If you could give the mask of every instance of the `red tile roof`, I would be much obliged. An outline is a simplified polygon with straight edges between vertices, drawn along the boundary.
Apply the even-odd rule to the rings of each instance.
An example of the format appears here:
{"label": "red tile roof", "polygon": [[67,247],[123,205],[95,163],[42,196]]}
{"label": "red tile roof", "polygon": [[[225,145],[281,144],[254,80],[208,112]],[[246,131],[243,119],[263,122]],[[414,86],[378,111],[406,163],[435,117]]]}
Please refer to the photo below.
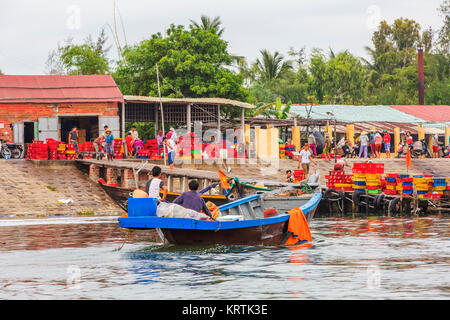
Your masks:
{"label": "red tile roof", "polygon": [[123,102],[123,96],[111,75],[28,75],[24,76],[12,75],[0,75],[0,103],[63,103],[94,102]]}
{"label": "red tile roof", "polygon": [[443,122],[450,121],[450,105],[392,105],[389,106],[397,110],[411,115],[426,121],[435,122]]}

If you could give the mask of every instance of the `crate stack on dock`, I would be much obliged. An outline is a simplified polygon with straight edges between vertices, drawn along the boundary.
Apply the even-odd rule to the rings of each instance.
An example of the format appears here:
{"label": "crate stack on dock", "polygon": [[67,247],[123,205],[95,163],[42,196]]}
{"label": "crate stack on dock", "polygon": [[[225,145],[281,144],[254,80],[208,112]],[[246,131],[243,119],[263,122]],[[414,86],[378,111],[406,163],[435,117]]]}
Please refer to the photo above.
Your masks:
{"label": "crate stack on dock", "polygon": [[398,192],[397,187],[398,189],[398,185],[401,181],[396,173],[387,173],[386,176],[386,185],[384,189],[383,188],[383,193],[390,195],[396,195]]}
{"label": "crate stack on dock", "polygon": [[294,158],[293,152],[295,152],[295,145],[291,145],[287,144],[285,146],[285,157],[289,157],[287,158],[292,159]]}
{"label": "crate stack on dock", "polygon": [[27,145],[27,157],[28,159],[39,160],[48,160],[48,145],[41,141],[34,140],[32,143]]}
{"label": "crate stack on dock", "polygon": [[121,138],[115,138],[113,142],[113,155],[115,159],[123,159],[124,155],[124,150]]}
{"label": "crate stack on dock", "polygon": [[348,175],[343,171],[329,171],[329,175],[325,175],[326,182],[326,186],[331,189],[341,190],[346,191],[352,191],[352,183],[353,175]]}
{"label": "crate stack on dock", "polygon": [[441,198],[446,189],[447,191],[449,178],[447,177],[433,177],[433,181],[432,182],[430,198]]}
{"label": "crate stack on dock", "polygon": [[285,144],[279,144],[279,158],[281,159],[285,159],[286,157],[285,148]]}
{"label": "crate stack on dock", "polygon": [[355,192],[366,192],[370,194],[377,194],[381,193],[382,189],[382,178],[381,176],[384,172],[384,163],[354,163],[352,171],[353,171],[353,183],[352,187]]}
{"label": "crate stack on dock", "polygon": [[76,154],[76,149],[74,144],[66,144],[66,154],[67,160],[75,160]]}

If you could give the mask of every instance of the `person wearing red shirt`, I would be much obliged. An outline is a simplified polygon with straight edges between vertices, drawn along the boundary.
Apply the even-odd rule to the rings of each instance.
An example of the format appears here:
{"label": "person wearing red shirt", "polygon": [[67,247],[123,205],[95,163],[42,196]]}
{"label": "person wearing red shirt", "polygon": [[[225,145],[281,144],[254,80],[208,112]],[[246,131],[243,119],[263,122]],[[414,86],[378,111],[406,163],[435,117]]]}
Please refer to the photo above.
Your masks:
{"label": "person wearing red shirt", "polygon": [[132,157],[133,150],[132,146],[133,136],[132,138],[132,133],[133,132],[129,131],[127,137],[126,136],[125,140],[127,147],[128,157]]}
{"label": "person wearing red shirt", "polygon": [[388,133],[386,129],[384,129],[383,132],[384,133],[383,138],[384,146],[387,159],[388,158],[390,158],[390,149],[391,137],[389,133]]}

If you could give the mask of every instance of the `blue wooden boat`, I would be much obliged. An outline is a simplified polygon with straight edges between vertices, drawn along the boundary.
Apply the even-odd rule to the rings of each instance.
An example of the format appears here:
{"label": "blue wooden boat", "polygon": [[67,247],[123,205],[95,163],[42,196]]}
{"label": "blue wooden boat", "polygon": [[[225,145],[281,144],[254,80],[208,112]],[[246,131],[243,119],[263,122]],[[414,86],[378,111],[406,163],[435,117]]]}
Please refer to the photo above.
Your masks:
{"label": "blue wooden boat", "polygon": [[[284,209],[278,209],[278,215],[264,218],[264,208],[275,208],[270,196],[266,201],[261,194],[256,194],[219,206],[222,215],[216,221],[198,220],[193,219],[160,217],[156,216],[156,207],[154,199],[129,199],[128,208],[128,217],[122,217],[118,219],[120,227],[134,229],[156,229],[164,243],[183,245],[277,245],[284,244],[290,235],[288,231],[288,224],[290,216]],[[302,204],[301,206],[293,206],[289,209],[300,207],[309,224],[322,197],[320,191],[312,194],[295,197],[295,205]],[[283,207],[291,201],[285,199]],[[303,198],[303,203],[298,198]]]}

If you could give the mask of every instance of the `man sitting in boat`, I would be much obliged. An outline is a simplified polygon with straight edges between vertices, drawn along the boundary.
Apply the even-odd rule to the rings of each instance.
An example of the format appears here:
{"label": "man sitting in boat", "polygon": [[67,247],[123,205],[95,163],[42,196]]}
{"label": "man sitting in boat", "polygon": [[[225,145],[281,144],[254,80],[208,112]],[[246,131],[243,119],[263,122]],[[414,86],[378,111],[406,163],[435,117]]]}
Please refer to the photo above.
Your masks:
{"label": "man sitting in boat", "polygon": [[198,212],[202,212],[212,218],[212,215],[206,204],[204,200],[197,191],[199,187],[199,184],[197,180],[191,180],[188,185],[190,190],[183,193],[174,200],[173,203],[183,206],[185,208],[194,210]]}
{"label": "man sitting in boat", "polygon": [[[155,198],[162,202],[166,200],[167,192],[168,194],[168,189],[164,182],[161,178],[162,172],[161,168],[158,166],[154,166],[152,169],[152,179],[151,179],[146,183],[146,187],[145,189],[150,199],[151,198]],[[161,189],[163,191],[163,195],[161,199],[160,194]]]}

